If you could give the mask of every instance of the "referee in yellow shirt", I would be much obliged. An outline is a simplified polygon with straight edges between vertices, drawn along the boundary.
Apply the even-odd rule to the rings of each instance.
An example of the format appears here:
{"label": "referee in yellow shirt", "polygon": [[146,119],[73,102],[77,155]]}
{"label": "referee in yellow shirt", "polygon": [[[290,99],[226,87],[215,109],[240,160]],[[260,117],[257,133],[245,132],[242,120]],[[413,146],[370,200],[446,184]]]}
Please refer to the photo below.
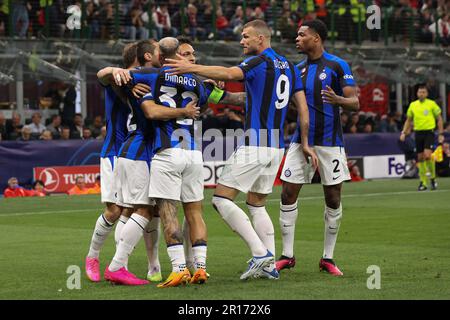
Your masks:
{"label": "referee in yellow shirt", "polygon": [[416,152],[417,152],[420,183],[417,191],[423,191],[427,190],[428,181],[427,176],[427,171],[431,179],[431,189],[434,190],[437,188],[435,168],[434,160],[431,159],[432,149],[434,145],[435,139],[434,131],[436,127],[436,120],[439,132],[438,143],[443,143],[444,137],[443,121],[440,108],[433,100],[427,99],[428,95],[428,91],[426,86],[420,85],[417,92],[418,100],[412,102],[407,111],[407,118],[400,136],[400,140],[404,141],[406,136],[410,133],[413,123],[415,132]]}

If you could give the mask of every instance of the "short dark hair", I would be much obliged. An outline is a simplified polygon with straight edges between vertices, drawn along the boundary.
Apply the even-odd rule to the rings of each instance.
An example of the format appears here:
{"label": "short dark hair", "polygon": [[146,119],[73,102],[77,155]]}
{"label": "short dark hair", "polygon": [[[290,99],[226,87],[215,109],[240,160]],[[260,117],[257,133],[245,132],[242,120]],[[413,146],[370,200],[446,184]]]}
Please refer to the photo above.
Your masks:
{"label": "short dark hair", "polygon": [[417,87],[417,91],[420,89],[424,89],[428,90],[428,86],[427,88],[426,84],[418,84]]}
{"label": "short dark hair", "polygon": [[145,54],[147,53],[154,54],[156,48],[152,40],[142,40],[137,43],[137,50],[136,48],[137,53],[137,57],[138,61],[141,66],[144,66],[146,62],[145,58]]}
{"label": "short dark hair", "polygon": [[58,114],[53,114],[51,117],[51,122],[52,122],[58,117],[62,117]]}
{"label": "short dark hair", "polygon": [[128,69],[129,68],[133,65],[136,59],[137,53],[137,44],[135,43],[130,43],[125,46],[122,53],[123,64],[124,68]]}
{"label": "short dark hair", "polygon": [[179,41],[179,45],[186,44],[191,45],[192,47],[192,43],[191,39],[185,36],[178,36],[177,39]]}
{"label": "short dark hair", "polygon": [[328,34],[328,30],[326,24],[322,21],[318,19],[313,19],[315,20],[311,20],[303,22],[301,26],[306,26],[314,30],[320,37],[323,43],[327,38]]}
{"label": "short dark hair", "polygon": [[246,23],[243,27],[243,29],[250,28],[248,27],[252,27],[256,30],[261,34],[268,38],[272,37],[271,36],[271,32],[269,27],[265,21],[260,19],[256,19]]}

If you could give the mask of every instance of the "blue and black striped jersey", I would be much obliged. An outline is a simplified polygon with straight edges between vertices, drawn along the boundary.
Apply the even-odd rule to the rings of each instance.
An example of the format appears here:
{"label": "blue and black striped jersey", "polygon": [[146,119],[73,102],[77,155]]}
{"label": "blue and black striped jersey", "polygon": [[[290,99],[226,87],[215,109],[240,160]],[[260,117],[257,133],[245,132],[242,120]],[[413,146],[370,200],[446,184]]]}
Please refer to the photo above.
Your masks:
{"label": "blue and black striped jersey", "polygon": [[[344,142],[340,117],[340,108],[323,102],[321,91],[326,89],[327,85],[331,87],[337,95],[343,96],[343,88],[347,86],[355,86],[355,82],[350,67],[343,59],[325,52],[318,60],[304,60],[297,65],[297,69],[301,70],[301,75],[309,111],[310,124],[309,131],[309,145],[324,146],[344,146]],[[301,143],[300,125],[298,125],[295,133],[291,141]]]}
{"label": "blue and black striped jersey", "polygon": [[[126,140],[122,146],[121,150],[119,152],[119,156],[125,158],[133,160],[138,160],[150,162],[152,156],[151,143],[153,136],[151,123],[145,116],[140,105],[140,99],[135,98],[129,90],[128,93],[128,105],[130,109],[130,112],[127,124],[128,130],[128,134]],[[143,72],[144,69],[146,73],[158,73],[158,69],[152,68],[143,68],[131,71],[132,78],[135,72]],[[137,83],[133,77],[131,84],[133,85]]]}
{"label": "blue and black striped jersey", "polygon": [[[212,84],[204,83],[196,76],[192,74],[174,75],[165,72],[169,67],[162,67],[158,73],[147,73],[145,69],[133,73],[134,81],[148,84],[151,88],[151,92],[144,96],[142,101],[149,100],[154,100],[157,104],[173,108],[184,108],[190,101],[195,100],[199,101],[198,105],[205,105],[214,88]],[[181,148],[191,150],[198,149],[194,139],[195,122],[191,119],[174,119],[167,121],[153,121],[154,136],[153,151],[155,153],[161,150],[169,148]]]}
{"label": "blue and black striped jersey", "polygon": [[246,103],[246,108],[245,129],[248,135],[246,145],[284,148],[283,129],[289,102],[294,94],[303,89],[299,70],[289,61],[285,57],[278,54],[272,49],[268,48],[259,55],[247,59],[239,65],[244,73],[245,88],[247,96]]}
{"label": "blue and black striped jersey", "polygon": [[105,86],[105,107],[106,129],[106,135],[100,155],[102,158],[107,157],[118,156],[120,148],[126,138],[128,132],[127,127],[127,121],[130,111],[127,105],[123,103],[110,84],[109,86]]}

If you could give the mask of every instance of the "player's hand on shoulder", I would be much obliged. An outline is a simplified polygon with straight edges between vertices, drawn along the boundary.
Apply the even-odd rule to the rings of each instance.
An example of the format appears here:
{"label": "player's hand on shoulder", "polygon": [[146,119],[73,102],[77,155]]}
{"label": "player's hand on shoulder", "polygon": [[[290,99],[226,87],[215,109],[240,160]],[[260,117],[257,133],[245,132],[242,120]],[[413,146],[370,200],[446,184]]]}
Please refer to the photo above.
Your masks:
{"label": "player's hand on shoulder", "polygon": [[305,160],[306,158],[309,164],[310,161],[313,166],[313,167],[315,171],[318,167],[318,158],[315,152],[312,148],[307,145],[302,144],[303,154],[304,152]]}
{"label": "player's hand on shoulder", "polygon": [[138,99],[151,92],[151,90],[150,86],[147,85],[142,83],[137,83],[131,90],[134,97]]}
{"label": "player's hand on shoulder", "polygon": [[185,117],[188,118],[194,119],[194,120],[198,118],[200,114],[200,108],[197,106],[198,102],[197,100],[192,100],[192,101],[188,103],[184,109],[183,109],[185,113]]}
{"label": "player's hand on shoulder", "polygon": [[119,86],[126,85],[132,79],[129,70],[120,68],[113,68],[112,73],[113,78],[116,85]]}

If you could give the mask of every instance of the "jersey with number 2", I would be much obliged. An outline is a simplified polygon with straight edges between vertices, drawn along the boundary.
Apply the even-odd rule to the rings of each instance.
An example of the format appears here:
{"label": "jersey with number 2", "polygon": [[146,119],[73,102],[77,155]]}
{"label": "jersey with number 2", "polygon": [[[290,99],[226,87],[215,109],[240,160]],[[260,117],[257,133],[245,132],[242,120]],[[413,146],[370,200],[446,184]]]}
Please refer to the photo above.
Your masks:
{"label": "jersey with number 2", "polygon": [[289,102],[294,94],[299,91],[303,90],[303,85],[301,79],[299,70],[289,61],[284,56],[278,55],[273,49],[268,48],[259,55],[247,59],[239,65],[244,73],[245,87],[247,96],[246,101],[245,131],[251,130],[255,134],[250,134],[248,145],[280,148],[284,148],[284,132],[283,128]]}

